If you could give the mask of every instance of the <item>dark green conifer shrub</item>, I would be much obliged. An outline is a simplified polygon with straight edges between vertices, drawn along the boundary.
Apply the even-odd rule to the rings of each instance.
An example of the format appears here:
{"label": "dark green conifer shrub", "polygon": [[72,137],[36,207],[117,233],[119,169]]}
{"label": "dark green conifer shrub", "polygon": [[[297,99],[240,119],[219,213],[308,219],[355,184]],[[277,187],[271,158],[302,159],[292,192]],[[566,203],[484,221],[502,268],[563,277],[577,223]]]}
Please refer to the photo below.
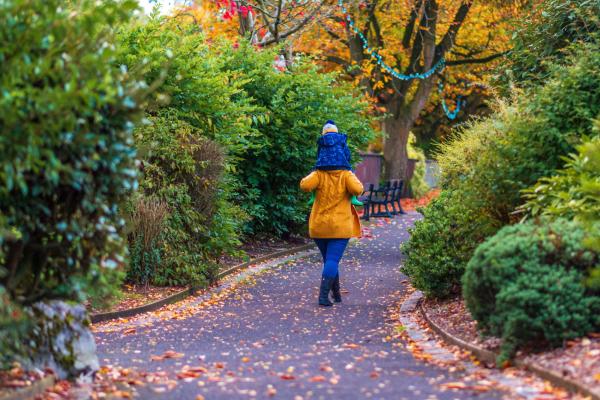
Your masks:
{"label": "dark green conifer shrub", "polygon": [[580,336],[598,327],[599,298],[597,294],[585,289],[583,282],[584,275],[598,262],[598,255],[583,246],[585,232],[578,223],[561,219],[552,222],[530,222],[506,227],[478,247],[468,264],[463,279],[463,294],[469,310],[483,332],[504,338],[502,358],[510,357],[518,347],[534,342],[556,345],[563,340]]}

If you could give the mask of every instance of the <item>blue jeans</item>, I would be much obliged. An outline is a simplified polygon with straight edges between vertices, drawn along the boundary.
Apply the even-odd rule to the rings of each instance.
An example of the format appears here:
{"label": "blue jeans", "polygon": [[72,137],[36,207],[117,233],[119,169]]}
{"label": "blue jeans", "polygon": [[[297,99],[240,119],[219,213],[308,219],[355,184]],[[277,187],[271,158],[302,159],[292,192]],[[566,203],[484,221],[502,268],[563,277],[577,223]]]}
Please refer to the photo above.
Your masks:
{"label": "blue jeans", "polygon": [[338,275],[339,264],[349,240],[350,239],[314,239],[322,255],[324,264],[322,275],[326,277],[332,278]]}

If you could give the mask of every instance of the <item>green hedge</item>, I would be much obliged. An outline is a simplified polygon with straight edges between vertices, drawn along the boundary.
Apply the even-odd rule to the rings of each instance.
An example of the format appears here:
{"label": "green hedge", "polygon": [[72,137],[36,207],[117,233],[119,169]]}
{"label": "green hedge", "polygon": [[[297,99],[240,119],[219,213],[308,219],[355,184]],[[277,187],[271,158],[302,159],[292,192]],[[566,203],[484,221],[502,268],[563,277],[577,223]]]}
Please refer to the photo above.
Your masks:
{"label": "green hedge", "polygon": [[232,201],[237,184],[229,172],[233,171],[236,160],[247,146],[249,136],[255,134],[250,115],[256,109],[249,105],[240,83],[236,82],[232,74],[223,70],[223,60],[218,53],[218,48],[210,48],[195,26],[183,24],[165,17],[154,15],[147,21],[140,21],[121,27],[119,38],[122,44],[121,62],[132,68],[138,65],[146,65],[145,79],[160,86],[146,108],[146,123],[136,129],[134,137],[138,149],[142,173],[139,194],[127,202],[128,239],[131,256],[127,279],[135,283],[165,285],[206,285],[215,279],[221,258],[226,254],[236,254],[243,223],[248,219]]}
{"label": "green hedge", "polygon": [[[512,105],[501,103],[496,106],[496,111],[491,117],[470,123],[455,139],[442,146],[438,159],[440,163],[442,187],[473,194],[471,198],[476,199],[478,207],[483,207],[486,213],[503,224],[515,222],[521,217],[512,213],[523,203],[521,191],[533,185],[539,178],[552,175],[556,169],[564,165],[564,157],[574,150],[575,145],[592,132],[594,120],[600,112],[600,54],[597,47],[589,46],[581,49],[572,57],[570,65],[552,67],[552,77],[544,85],[532,91],[529,96],[516,99]],[[465,206],[470,207],[467,198]]]}
{"label": "green hedge", "polygon": [[444,191],[425,208],[419,210],[423,215],[423,219],[416,222],[414,228],[410,229],[411,239],[403,245],[402,250],[406,257],[402,269],[410,278],[413,285],[424,292],[429,296],[443,298],[460,293],[460,283],[465,267],[477,245],[496,230],[492,222],[487,219],[485,215],[478,215],[463,205],[460,192]]}
{"label": "green hedge", "polygon": [[316,142],[320,135],[323,124],[329,119],[333,119],[341,131],[348,134],[354,162],[358,162],[357,149],[364,148],[373,137],[372,119],[367,113],[369,106],[362,95],[349,84],[337,83],[337,75],[321,73],[308,58],[295,59],[290,71],[280,72],[272,66],[277,51],[265,50],[258,52],[250,44],[240,44],[239,48],[225,46],[219,56],[223,59],[223,69],[230,72],[236,82],[240,82],[249,103],[261,112],[252,120],[257,134],[248,136],[247,150],[239,156],[234,175],[239,181],[240,205],[251,218],[246,227],[246,233],[253,234],[286,235],[304,228],[307,209],[307,196],[298,190],[298,181],[310,172],[316,160]]}
{"label": "green hedge", "polygon": [[576,43],[599,43],[600,25],[600,4],[595,0],[545,0],[536,4],[535,15],[530,18],[520,19],[516,25],[512,40],[512,49],[505,62],[500,64],[497,72],[500,82],[507,88],[515,84],[521,87],[535,87],[543,84],[550,75],[549,67],[553,64],[569,63],[568,59],[569,47]]}
{"label": "green hedge", "polygon": [[81,2],[74,8],[65,7],[59,0],[15,1],[0,4],[0,41],[4,44],[0,53],[0,83],[3,93],[0,103],[0,159],[4,160],[0,174],[0,209],[6,220],[2,241],[4,257],[0,282],[18,303],[27,304],[49,297],[80,299],[87,291],[102,290],[103,275],[116,269],[123,261],[117,203],[137,186],[132,130],[140,114],[139,109],[144,96],[142,83],[124,69],[117,68],[111,26],[126,20],[136,4],[131,1]]}
{"label": "green hedge", "polygon": [[[147,21],[139,21],[121,28],[119,38],[122,43],[121,62],[128,66],[145,65],[147,80],[160,86],[146,110],[147,124],[137,129],[135,137],[143,170],[139,194],[127,203],[129,230],[130,263],[128,279],[137,283],[172,284],[205,284],[213,280],[224,255],[235,254],[242,234],[286,235],[303,227],[307,198],[298,189],[298,180],[309,172],[316,153],[316,141],[324,121],[334,117],[342,127],[348,127],[352,149],[367,143],[372,136],[371,119],[365,114],[368,106],[349,85],[337,85],[335,75],[322,74],[313,68],[308,60],[298,60],[291,71],[283,73],[272,67],[277,50],[258,50],[245,42],[234,48],[228,41],[208,43],[194,25],[154,15]],[[164,227],[158,232],[135,222],[155,219]],[[212,151],[202,151],[201,147],[210,143],[216,146]],[[147,218],[137,218],[143,210],[149,213]]]}
{"label": "green hedge", "polygon": [[[137,4],[133,1],[85,1],[69,3],[57,0],[9,0],[0,3],[0,91],[0,213],[3,217],[0,229],[0,297],[18,312],[21,307],[49,299],[68,299],[81,301],[89,295],[102,300],[112,295],[122,276],[120,267],[124,262],[124,243],[120,236],[122,225],[117,204],[137,186],[132,130],[139,118],[147,87],[143,81],[117,64],[118,47],[115,43],[112,27],[128,20]],[[2,338],[15,337],[4,331],[7,325],[0,320]],[[16,349],[14,345],[0,350],[4,357]]]}
{"label": "green hedge", "polygon": [[[565,339],[576,337],[597,328],[599,273],[600,232],[595,201],[598,194],[596,143],[598,131],[594,129],[600,110],[600,54],[597,41],[598,21],[595,2],[560,2],[546,0],[541,8],[545,10],[542,20],[557,17],[551,24],[530,24],[517,34],[515,50],[509,55],[519,85],[531,78],[526,90],[511,92],[512,98],[498,101],[491,116],[466,123],[452,140],[442,145],[437,158],[440,164],[442,192],[441,198],[424,211],[424,220],[418,223],[404,251],[408,254],[405,268],[417,287],[436,297],[444,297],[456,291],[461,268],[469,260],[462,280],[464,297],[472,314],[484,332],[504,338],[502,360],[511,356],[516,349],[538,343],[554,345]],[[533,215],[546,215],[543,219],[511,226]],[[589,30],[583,32],[577,28],[584,21],[589,24]],[[581,154],[566,157],[577,149]],[[478,246],[481,241],[495,233],[490,239]]]}
{"label": "green hedge", "polygon": [[557,345],[563,340],[575,338],[599,327],[600,297],[584,288],[583,278],[598,262],[598,255],[582,246],[586,233],[578,223],[560,219],[554,222],[540,221],[504,227],[494,236],[478,247],[468,264],[463,279],[463,294],[468,308],[479,327],[486,333],[503,338],[502,359],[510,357],[518,347],[531,343]]}

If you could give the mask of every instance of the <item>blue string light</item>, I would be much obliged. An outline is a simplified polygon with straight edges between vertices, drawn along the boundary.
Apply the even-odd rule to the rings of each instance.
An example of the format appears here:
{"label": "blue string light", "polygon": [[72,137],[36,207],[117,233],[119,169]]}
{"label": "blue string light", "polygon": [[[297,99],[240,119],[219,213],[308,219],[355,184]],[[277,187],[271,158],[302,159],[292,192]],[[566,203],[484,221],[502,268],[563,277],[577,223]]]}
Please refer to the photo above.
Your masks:
{"label": "blue string light", "polygon": [[[380,54],[369,46],[367,39],[357,27],[343,3],[343,0],[338,0],[338,4],[344,14],[349,26],[353,31],[361,40],[363,49],[371,56],[382,69],[396,78],[401,80],[422,79],[427,79],[437,71],[442,71],[445,67],[445,60],[443,57],[429,70],[422,73],[404,74],[399,73],[390,66],[384,62]],[[451,120],[453,120],[457,117],[460,110],[466,103],[462,96],[458,96],[455,109],[450,111],[442,94],[443,92],[443,84],[440,80],[438,84],[438,89],[441,99],[442,107],[447,117]]]}
{"label": "blue string light", "polygon": [[357,27],[343,3],[343,0],[338,0],[338,4],[344,14],[349,26],[353,31],[361,40],[363,49],[373,58],[380,67],[382,69],[391,75],[400,80],[423,79],[427,79],[437,71],[443,70],[445,66],[445,60],[443,57],[429,70],[422,73],[402,74],[396,71],[390,66],[384,62],[380,54],[369,46],[367,39]]}
{"label": "blue string light", "polygon": [[456,106],[454,110],[450,111],[447,105],[444,97],[442,96],[443,92],[443,83],[440,81],[438,84],[438,93],[440,94],[442,107],[448,119],[453,120],[455,119],[460,111],[461,107],[465,105],[467,101],[460,96],[457,97]]}

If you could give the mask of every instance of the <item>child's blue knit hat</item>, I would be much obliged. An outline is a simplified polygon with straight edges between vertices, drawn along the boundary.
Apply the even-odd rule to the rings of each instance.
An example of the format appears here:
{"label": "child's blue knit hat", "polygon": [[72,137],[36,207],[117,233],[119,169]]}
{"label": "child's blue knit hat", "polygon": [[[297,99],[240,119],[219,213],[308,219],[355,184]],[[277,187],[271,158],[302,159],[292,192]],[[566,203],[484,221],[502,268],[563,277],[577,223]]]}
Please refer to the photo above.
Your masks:
{"label": "child's blue knit hat", "polygon": [[333,132],[338,133],[338,129],[333,120],[328,120],[323,127],[322,132],[322,134],[330,133]]}

